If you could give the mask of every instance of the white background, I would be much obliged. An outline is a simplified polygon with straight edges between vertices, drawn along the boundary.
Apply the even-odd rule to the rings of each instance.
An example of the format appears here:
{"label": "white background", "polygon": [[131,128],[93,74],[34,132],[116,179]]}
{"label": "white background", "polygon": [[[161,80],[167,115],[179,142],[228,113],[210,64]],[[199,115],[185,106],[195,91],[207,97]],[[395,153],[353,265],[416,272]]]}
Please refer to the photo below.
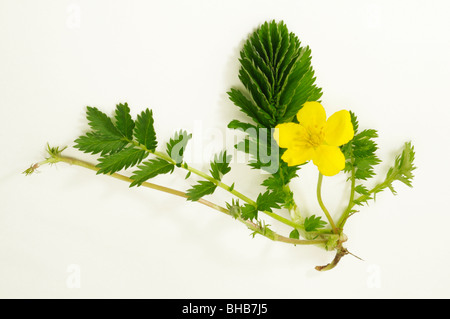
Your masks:
{"label": "white background", "polygon": [[[449,176],[449,119],[450,29],[448,1],[136,1],[1,1],[0,6],[0,150],[0,298],[414,298],[450,298]],[[73,140],[86,130],[85,107],[91,104],[111,115],[116,103],[128,102],[134,115],[148,107],[153,109],[160,146],[179,128],[198,133],[192,142],[205,148],[195,154],[205,154],[206,161],[192,161],[193,167],[208,170],[207,156],[221,149],[229,120],[246,118],[227,98],[226,93],[232,86],[238,86],[239,52],[245,39],[260,24],[271,19],[284,20],[290,30],[298,35],[303,44],[311,47],[318,85],[323,88],[323,103],[329,115],[342,108],[351,109],[358,115],[361,127],[379,130],[379,156],[385,161],[376,168],[381,175],[368,186],[382,179],[394,157],[405,141],[411,140],[415,146],[417,171],[413,190],[397,183],[398,197],[386,192],[347,222],[348,249],[365,261],[347,255],[333,271],[318,273],[313,266],[329,263],[334,254],[315,247],[296,247],[258,237],[253,240],[245,226],[207,207],[144,188],[129,189],[127,184],[83,169],[62,164],[40,168],[40,173],[26,177],[20,173],[31,164],[43,159],[46,144],[73,146]],[[293,182],[296,198],[305,214],[320,214],[314,196],[316,170],[312,164],[302,169],[300,178]],[[254,198],[259,192],[262,176],[235,162],[232,172],[224,178],[226,183],[236,182],[236,189]],[[324,200],[337,219],[349,187],[340,186],[346,177],[342,174],[324,180]],[[184,180],[184,171],[155,178],[158,183],[184,190],[197,179]],[[220,190],[208,199],[222,203],[229,196]],[[69,147],[66,154],[94,161],[91,157]],[[286,234],[274,221],[267,219],[268,223]],[[227,148],[234,142],[226,139]]]}

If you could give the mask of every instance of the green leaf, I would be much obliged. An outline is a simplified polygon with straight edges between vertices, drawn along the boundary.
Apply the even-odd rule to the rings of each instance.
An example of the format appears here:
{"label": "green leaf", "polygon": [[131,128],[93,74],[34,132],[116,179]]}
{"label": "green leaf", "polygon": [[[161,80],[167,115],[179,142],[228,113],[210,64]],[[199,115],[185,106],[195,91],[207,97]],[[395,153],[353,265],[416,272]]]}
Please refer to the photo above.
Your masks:
{"label": "green leaf", "polygon": [[235,105],[239,107],[242,112],[243,112],[251,118],[257,123],[267,127],[269,127],[272,125],[273,121],[269,114],[268,114],[261,109],[256,106],[255,103],[245,96],[243,92],[237,89],[232,88],[228,93],[230,99]]}
{"label": "green leaf", "polygon": [[241,217],[245,220],[250,220],[257,219],[258,215],[258,211],[256,207],[250,204],[244,204],[241,209]]}
{"label": "green leaf", "polygon": [[277,191],[282,189],[284,185],[284,183],[283,179],[280,178],[278,173],[273,175],[272,175],[266,179],[262,182],[262,185],[267,187],[267,189]]}
{"label": "green leaf", "polygon": [[364,186],[362,185],[358,185],[355,187],[355,191],[359,194],[364,195],[368,195],[369,193],[368,189]]}
{"label": "green leaf", "polygon": [[100,163],[96,165],[99,169],[96,174],[111,174],[121,170],[130,167],[134,166],[142,161],[148,154],[146,151],[132,147],[129,147],[118,152],[99,159]]}
{"label": "green leaf", "polygon": [[134,136],[138,142],[146,147],[149,151],[153,152],[156,148],[157,144],[156,135],[153,124],[154,124],[153,115],[151,110],[147,109],[143,111],[138,116],[135,125],[134,132]]}
{"label": "green leaf", "polygon": [[258,169],[262,169],[270,173],[277,171],[280,164],[279,148],[273,137],[273,129],[258,127],[258,130],[249,129],[245,132],[249,135],[244,140],[235,145],[236,149],[244,152],[250,155],[249,165],[253,168]]}
{"label": "green leaf", "polygon": [[81,136],[74,141],[75,143],[74,147],[86,153],[96,154],[101,153],[102,156],[106,154],[110,154],[118,152],[130,143],[121,137],[114,136],[110,135],[104,135],[97,133],[92,132],[88,132],[85,136]]}
{"label": "green leaf", "polygon": [[[276,172],[267,178],[261,184],[266,187],[269,191],[280,193],[280,200],[283,199],[282,206],[288,209],[292,209],[295,205],[295,203],[292,191],[288,188],[285,187],[293,178],[297,176],[297,170],[301,167],[297,166],[289,166],[284,162],[280,160],[280,166],[277,172]],[[282,193],[285,196],[281,196]]]}
{"label": "green leaf", "polygon": [[316,217],[314,216],[316,215],[312,215],[312,216],[305,218],[304,225],[306,231],[314,231],[324,227],[324,226],[328,224],[324,221],[322,221],[320,216]]}
{"label": "green leaf", "polygon": [[89,125],[94,132],[101,135],[106,136],[121,138],[122,134],[119,131],[115,126],[110,118],[104,113],[99,110],[95,107],[88,106],[87,109],[86,115]]}
{"label": "green leaf", "polygon": [[361,180],[367,180],[375,175],[374,170],[374,166],[381,162],[375,153],[378,149],[377,144],[372,139],[378,137],[376,130],[365,130],[356,135],[353,141],[353,151],[354,161],[353,165],[356,167],[355,178]]}
{"label": "green leaf", "polygon": [[197,201],[204,196],[207,195],[214,193],[215,189],[216,189],[217,185],[209,181],[200,181],[185,193],[188,195],[187,201],[188,200],[193,201]]}
{"label": "green leaf", "polygon": [[267,189],[275,191],[282,191],[284,186],[288,184],[293,178],[297,177],[297,172],[300,167],[298,166],[288,166],[284,161],[280,161],[280,166],[278,171],[270,176],[262,182],[262,185],[267,187]]}
{"label": "green leaf", "polygon": [[[284,188],[293,178],[297,176],[297,172],[300,166],[288,166],[281,158],[280,149],[272,137],[273,131],[266,128],[259,127],[252,124],[242,122],[237,120],[232,120],[228,126],[229,128],[242,130],[249,135],[244,140],[235,145],[237,149],[250,154],[251,157],[249,165],[253,168],[262,169],[272,174],[263,181],[262,185],[267,187],[268,190],[284,193],[284,199],[283,206],[287,208],[292,208],[294,204],[292,192]],[[282,197],[280,193],[280,198]]]}
{"label": "green leaf", "polygon": [[115,118],[116,120],[115,125],[118,130],[123,136],[129,140],[131,140],[133,136],[133,132],[135,125],[135,124],[130,114],[130,108],[129,108],[127,103],[123,103],[125,104],[117,104],[116,107],[115,114]]}
{"label": "green leaf", "polygon": [[245,132],[249,130],[250,129],[254,130],[256,133],[257,128],[255,125],[247,123],[242,122],[238,120],[233,120],[228,124],[228,128],[233,129],[237,129],[241,130]]}
{"label": "green leaf", "polygon": [[306,101],[316,101],[322,96],[321,89],[315,86],[314,72],[311,66],[311,50],[307,47],[302,47],[300,42],[296,36],[288,31],[286,26],[282,21],[278,23],[271,21],[261,25],[246,41],[240,54],[241,67],[239,71],[239,78],[246,89],[245,93],[236,89],[232,89],[228,93],[231,101],[258,124],[264,127],[274,127],[280,123],[292,121],[298,111]]}
{"label": "green leaf", "polygon": [[405,143],[401,153],[395,159],[394,166],[389,169],[383,182],[376,185],[372,190],[368,191],[366,189],[358,188],[358,192],[362,195],[358,198],[353,200],[354,204],[362,206],[362,205],[367,204],[369,200],[374,199],[375,201],[376,194],[381,192],[388,187],[395,196],[397,193],[393,186],[394,181],[399,181],[403,183],[409,187],[412,187],[412,181],[414,177],[413,172],[416,168],[414,164],[415,155],[414,148],[410,142]]}
{"label": "green leaf", "polygon": [[402,151],[400,155],[395,158],[394,167],[390,168],[386,176],[385,183],[386,187],[388,187],[395,196],[396,192],[392,184],[395,181],[399,181],[408,186],[408,187],[412,187],[412,181],[414,177],[412,172],[417,168],[414,166],[415,154],[414,147],[410,142],[405,143]]}
{"label": "green leaf", "polygon": [[220,181],[222,179],[223,175],[227,174],[231,169],[228,164],[231,162],[232,155],[227,155],[227,151],[223,151],[219,154],[216,154],[213,161],[211,163],[211,168],[210,170],[211,174],[215,179]]}
{"label": "green leaf", "polygon": [[260,106],[262,110],[268,114],[271,114],[273,106],[270,105],[270,101],[272,98],[272,90],[271,85],[268,78],[264,74],[251,60],[246,57],[239,59],[242,66],[239,73],[239,77],[241,81],[251,93],[252,97],[256,104],[256,105]]}
{"label": "green leaf", "polygon": [[353,203],[357,205],[362,206],[365,204],[369,205],[368,204],[368,201],[374,199],[373,197],[369,196],[369,194],[365,194],[367,195],[359,199],[355,199],[354,198]]}
{"label": "green leaf", "polygon": [[144,182],[156,176],[161,174],[172,173],[175,167],[172,163],[166,161],[160,158],[155,158],[157,159],[152,159],[144,162],[138,166],[138,170],[134,171],[131,177],[133,181],[130,185],[130,187],[137,185],[140,186]]}
{"label": "green leaf", "polygon": [[166,151],[169,156],[170,157],[176,162],[178,167],[183,161],[183,157],[188,141],[192,138],[192,134],[188,134],[186,131],[180,130],[180,131],[175,133],[174,137],[170,139],[166,146]]}
{"label": "green leaf", "polygon": [[359,127],[359,123],[357,118],[354,112],[350,111],[349,111],[355,135],[358,131]]}
{"label": "green leaf", "polygon": [[129,141],[113,123],[111,119],[104,113],[98,110],[97,108],[88,106],[86,114],[87,119],[92,131],[85,134],[86,135],[81,136],[75,140],[75,147],[86,153],[96,154],[101,153],[101,155],[112,154],[118,152],[128,145]]}
{"label": "green leaf", "polygon": [[284,202],[284,196],[285,196],[283,192],[278,192],[266,191],[265,193],[261,194],[259,194],[256,202],[258,211],[267,211],[272,212],[272,208],[278,209],[281,208],[279,204],[285,203]]}
{"label": "green leaf", "polygon": [[354,170],[356,180],[366,180],[374,176],[374,166],[381,162],[376,153],[378,147],[374,139],[378,137],[377,131],[373,129],[367,129],[358,133],[359,124],[356,115],[352,112],[350,112],[352,122],[355,133],[354,138],[345,145],[341,147],[341,149],[347,161],[344,170],[348,172]]}
{"label": "green leaf", "polygon": [[279,97],[278,118],[277,123],[292,122],[304,103],[308,101],[318,101],[322,95],[321,89],[317,88],[314,84],[315,80],[314,73],[311,66],[311,51],[308,46],[305,48],[299,48],[299,55],[295,63],[290,71],[286,76],[284,85],[281,88]]}
{"label": "green leaf", "polygon": [[299,239],[299,233],[297,229],[295,229],[291,231],[289,235],[289,238],[298,239]]}

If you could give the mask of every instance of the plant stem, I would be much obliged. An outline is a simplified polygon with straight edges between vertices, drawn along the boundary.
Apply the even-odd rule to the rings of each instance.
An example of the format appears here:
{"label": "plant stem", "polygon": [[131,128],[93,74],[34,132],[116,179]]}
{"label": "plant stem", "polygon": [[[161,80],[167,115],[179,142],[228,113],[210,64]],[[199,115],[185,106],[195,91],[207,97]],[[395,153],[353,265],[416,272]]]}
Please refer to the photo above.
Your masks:
{"label": "plant stem", "polygon": [[370,190],[369,190],[367,194],[359,196],[357,199],[351,198],[351,200],[347,208],[339,219],[338,224],[340,228],[344,227],[345,224],[350,213],[352,208],[357,204],[355,203],[363,203],[370,199],[372,194],[376,194],[377,193],[381,190],[387,187],[394,181],[396,177],[395,174],[391,174],[393,175],[388,178],[387,178],[382,182],[378,184]]}
{"label": "plant stem", "polygon": [[246,196],[232,188],[228,185],[199,170],[192,167],[186,164],[187,165],[182,165],[182,167],[191,172],[215,184],[219,187],[227,191],[246,202],[254,206],[256,206],[256,202],[252,200]]}
{"label": "plant stem", "polygon": [[356,181],[355,176],[355,168],[352,164],[351,179],[351,186],[349,202],[348,206],[351,206],[353,203],[355,191],[355,185]]}
{"label": "plant stem", "polygon": [[[195,174],[215,184],[219,187],[229,192],[240,199],[253,206],[257,208],[257,203],[251,199],[224,183],[210,176],[209,175],[186,164],[181,166],[182,167]],[[261,211],[265,214],[280,222],[292,227],[295,228],[301,227],[301,225],[296,223],[281,216],[275,213],[267,211]]]}
{"label": "plant stem", "polygon": [[[236,190],[230,186],[218,180],[207,174],[184,163],[180,167],[207,180],[213,183],[219,187],[229,192],[240,199],[253,206],[257,208],[257,203],[248,197],[241,193]],[[146,148],[145,146],[134,141],[128,141],[138,147],[154,155],[171,163],[175,165],[177,164],[174,160],[167,155],[161,152],[157,151],[152,151]],[[272,212],[266,211],[261,211],[265,214],[280,222],[297,229],[303,225],[298,224],[279,215]]]}
{"label": "plant stem", "polygon": [[[303,220],[300,210],[292,195],[292,202],[290,206],[288,207],[291,217],[291,219],[295,222],[300,225],[302,225],[304,221]],[[291,196],[293,193],[289,185],[290,184],[287,184],[283,186],[282,190],[286,195],[287,196]]]}
{"label": "plant stem", "polygon": [[349,201],[348,205],[346,209],[338,221],[338,227],[342,230],[344,226],[347,219],[348,218],[352,208],[354,205],[355,185],[356,181],[355,174],[355,169],[354,165],[352,165],[351,176],[351,185]]}
{"label": "plant stem", "polygon": [[[72,157],[64,156],[59,156],[54,158],[59,162],[64,162],[71,165],[75,165],[89,169],[98,172],[99,168],[92,164]],[[178,196],[183,197],[187,197],[185,193],[180,191],[159,185],[147,182],[143,182],[142,186],[153,189],[172,194]],[[133,180],[126,176],[116,173],[111,174],[106,174],[117,179],[131,183]]]}
{"label": "plant stem", "polygon": [[321,208],[325,214],[335,234],[338,234],[339,232],[330,214],[326,208],[322,200],[321,191],[323,176],[319,171],[319,174],[317,186],[317,197],[319,204]]}
{"label": "plant stem", "polygon": [[[297,245],[317,245],[326,243],[327,239],[307,240],[303,240],[290,238],[283,236],[271,231],[270,234],[265,234],[264,229],[259,225],[254,223],[249,220],[245,220],[239,217],[236,219],[245,224],[250,229],[272,240]],[[97,172],[99,168],[92,164],[72,157],[57,155],[36,164],[39,166],[50,163],[64,162],[68,164],[83,167]],[[147,182],[143,182],[141,186],[167,193],[184,198],[188,198],[188,195],[184,192],[177,190],[152,183]],[[199,199],[197,202],[204,205],[231,216],[230,212],[225,208],[204,199]],[[115,178],[129,183],[133,182],[132,178],[116,173],[106,175],[108,175]]]}

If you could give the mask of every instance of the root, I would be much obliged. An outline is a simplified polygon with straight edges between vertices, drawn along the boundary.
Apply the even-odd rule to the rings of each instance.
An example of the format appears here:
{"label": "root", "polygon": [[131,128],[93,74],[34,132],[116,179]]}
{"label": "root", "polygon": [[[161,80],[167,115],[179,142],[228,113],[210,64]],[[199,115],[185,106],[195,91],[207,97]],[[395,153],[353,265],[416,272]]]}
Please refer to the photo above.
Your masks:
{"label": "root", "polygon": [[339,248],[338,246],[337,252],[333,260],[333,261],[326,265],[322,266],[316,266],[315,269],[319,271],[325,271],[333,269],[339,262],[343,256],[349,254],[348,250],[345,248],[341,246]]}

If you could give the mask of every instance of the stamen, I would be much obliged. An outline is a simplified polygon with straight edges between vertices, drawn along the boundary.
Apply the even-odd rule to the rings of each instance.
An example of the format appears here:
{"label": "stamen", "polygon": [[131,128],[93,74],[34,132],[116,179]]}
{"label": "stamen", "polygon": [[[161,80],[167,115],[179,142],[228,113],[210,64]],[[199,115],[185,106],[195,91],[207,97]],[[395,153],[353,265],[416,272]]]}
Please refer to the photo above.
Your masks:
{"label": "stamen", "polygon": [[308,135],[307,140],[308,144],[315,148],[319,147],[322,143],[324,138],[323,127],[319,127],[317,124],[313,126],[308,128],[307,131]]}

